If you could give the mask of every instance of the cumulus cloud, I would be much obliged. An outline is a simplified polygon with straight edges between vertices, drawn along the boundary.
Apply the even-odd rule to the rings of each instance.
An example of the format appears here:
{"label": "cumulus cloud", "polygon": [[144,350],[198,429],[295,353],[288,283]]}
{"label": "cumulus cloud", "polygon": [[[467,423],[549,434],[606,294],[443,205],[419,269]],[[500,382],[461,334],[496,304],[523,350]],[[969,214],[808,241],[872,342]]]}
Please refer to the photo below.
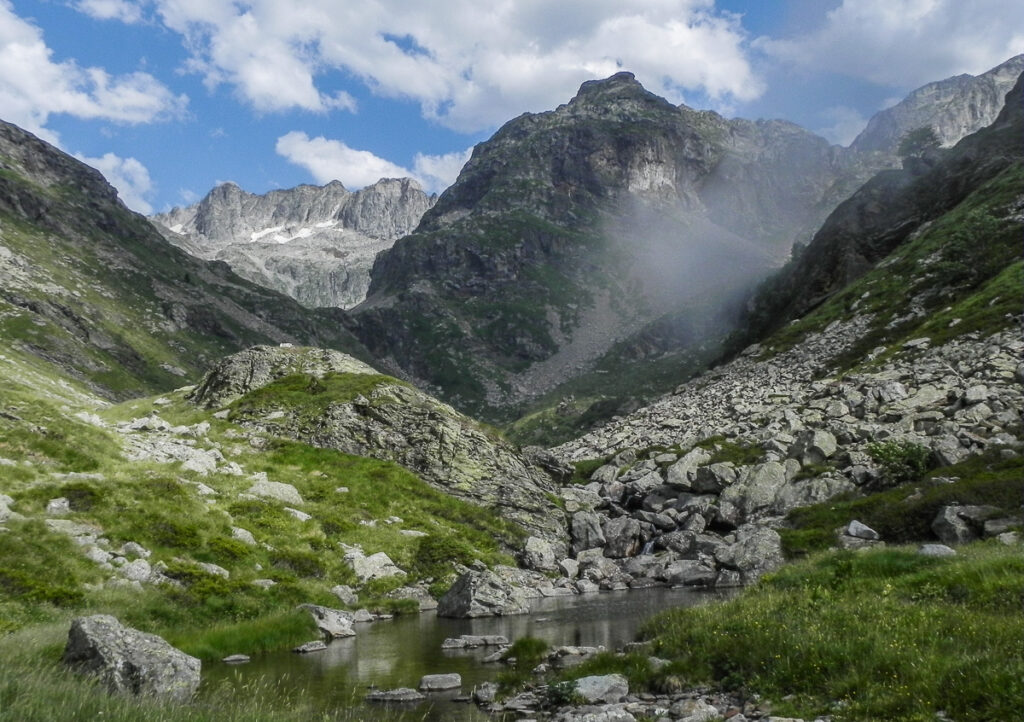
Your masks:
{"label": "cumulus cloud", "polygon": [[109,152],[100,157],[88,157],[76,154],[76,158],[100,171],[111,185],[117,189],[119,197],[126,206],[135,211],[147,215],[152,214],[153,208],[148,199],[152,196],[154,189],[148,170],[143,164],[133,157],[123,158]]}
{"label": "cumulus cloud", "polygon": [[277,139],[276,152],[291,162],[306,168],[320,184],[339,179],[347,188],[356,189],[369,185],[384,177],[394,178],[409,177],[413,175],[410,171],[368,151],[355,149],[338,140],[327,139],[322,136],[311,138],[302,132],[293,131]]}
{"label": "cumulus cloud", "polygon": [[840,5],[827,13],[823,24],[814,31],[801,37],[782,39],[759,38],[753,46],[790,65],[814,72],[831,71],[886,85],[909,88],[961,73],[977,74],[992,68],[1008,58],[1024,51],[1024,4],[993,0],[902,0],[843,0]]}
{"label": "cumulus cloud", "polygon": [[402,0],[367,0],[357,3],[339,3],[334,0],[295,0],[287,4],[271,0],[155,0],[157,14],[165,26],[181,34],[190,53],[187,69],[200,74],[210,87],[228,82],[254,108],[261,111],[355,109],[352,97],[323,89],[332,74],[358,78],[377,95],[418,101],[425,116],[465,132],[484,129],[526,110],[542,110],[567,99],[583,81],[629,68],[652,90],[680,101],[691,91],[725,102],[754,99],[763,89],[745,57],[746,36],[736,16],[716,10],[713,0],[568,0],[553,4],[545,0],[493,3],[465,0],[412,4]]}
{"label": "cumulus cloud", "polygon": [[291,162],[308,170],[318,183],[325,184],[333,180],[339,180],[349,189],[358,189],[374,183],[382,178],[412,178],[419,182],[427,192],[440,192],[453,183],[465,163],[471,155],[472,149],[440,155],[415,154],[412,171],[378,156],[369,151],[352,148],[342,141],[321,137],[311,138],[303,132],[293,131],[277,139],[276,152]]}
{"label": "cumulus cloud", "polygon": [[54,61],[52,51],[45,43],[39,28],[16,15],[9,0],[0,0],[0,108],[5,119],[29,130],[52,142],[56,142],[56,135],[45,127],[50,115],[62,113],[85,119],[101,119],[132,124],[149,122],[179,115],[184,111],[188,101],[185,95],[176,96],[163,84],[151,75],[139,72],[114,77],[99,67],[80,67],[74,60]]}

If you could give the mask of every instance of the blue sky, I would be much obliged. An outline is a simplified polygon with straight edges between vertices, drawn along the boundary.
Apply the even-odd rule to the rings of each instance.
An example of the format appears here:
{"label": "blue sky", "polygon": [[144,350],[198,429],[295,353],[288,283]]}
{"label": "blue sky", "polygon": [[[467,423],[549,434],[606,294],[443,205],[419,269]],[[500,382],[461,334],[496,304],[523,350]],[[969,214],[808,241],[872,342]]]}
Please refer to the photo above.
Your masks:
{"label": "blue sky", "polygon": [[339,179],[352,190],[384,176],[413,175],[430,191],[440,191],[453,180],[471,147],[515,115],[549,109],[570,99],[582,81],[630,69],[647,88],[676,102],[716,110],[728,116],[786,118],[845,145],[872,114],[924,83],[957,74],[982,72],[1024,50],[1024,3],[990,0],[505,0],[483,3],[478,0],[289,0],[0,0],[0,118],[28,129],[103,171],[129,206],[146,213],[195,202],[217,183],[230,180],[252,192]]}

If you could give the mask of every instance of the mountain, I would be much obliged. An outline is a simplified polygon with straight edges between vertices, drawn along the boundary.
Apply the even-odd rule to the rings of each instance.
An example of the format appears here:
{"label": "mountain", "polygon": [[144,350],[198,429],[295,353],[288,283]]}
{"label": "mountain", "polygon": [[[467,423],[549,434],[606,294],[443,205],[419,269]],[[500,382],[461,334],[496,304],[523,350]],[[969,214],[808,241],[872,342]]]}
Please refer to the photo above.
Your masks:
{"label": "mountain", "polygon": [[865,129],[855,139],[849,148],[856,153],[881,153],[895,158],[900,142],[906,133],[922,127],[932,127],[942,147],[952,146],[964,137],[994,122],[1003,107],[1006,93],[1010,91],[1024,70],[1024,55],[1017,55],[994,68],[977,76],[964,74],[927,84],[913,91],[897,104],[878,113],[870,119]]}
{"label": "mountain", "polygon": [[798,126],[780,121],[727,120],[714,113],[675,106],[645,90],[629,72],[585,83],[570,102],[551,112],[524,115],[506,124],[488,141],[477,146],[455,184],[445,191],[414,232],[377,257],[367,300],[353,309],[353,330],[376,355],[465,410],[491,417],[509,416],[509,410],[607,364],[611,377],[596,382],[607,387],[622,381],[617,371],[636,360],[635,351],[646,337],[652,358],[714,340],[729,324],[732,300],[787,257],[794,239],[808,235],[826,213],[832,186],[847,168],[842,151]]}
{"label": "mountain", "polygon": [[377,253],[390,247],[396,239],[411,232],[437,198],[425,194],[414,179],[385,179],[352,193],[337,180],[321,187],[304,185],[288,190],[275,190],[261,196],[247,193],[231,182],[219,185],[197,204],[151,217],[170,242],[200,258],[225,261],[240,276],[293,297],[307,307],[351,307],[364,300],[369,283],[369,270]]}
{"label": "mountain", "polygon": [[[952,297],[989,279],[1019,259],[1018,228],[1007,220],[1015,217],[1014,207],[988,206],[1019,196],[1024,152],[1024,76],[1018,76],[994,122],[944,151],[937,151],[924,158],[910,158],[903,169],[881,172],[836,209],[815,236],[806,250],[763,287],[751,302],[745,324],[747,330],[738,343],[743,344],[807,313],[832,297],[931,225],[959,211],[962,215],[939,257],[921,256],[919,273],[907,288],[918,292],[905,300],[912,320],[926,315],[949,302]],[[887,296],[861,305],[880,306],[888,318],[900,315],[892,298]]]}
{"label": "mountain", "polygon": [[339,310],[310,311],[287,297],[236,276],[225,263],[202,261],[170,245],[147,220],[122,206],[115,191],[98,172],[13,125],[0,122],[0,349],[78,380],[105,398],[118,398],[177,387],[223,356],[254,344],[292,342],[344,349],[364,357],[369,355],[341,323]]}

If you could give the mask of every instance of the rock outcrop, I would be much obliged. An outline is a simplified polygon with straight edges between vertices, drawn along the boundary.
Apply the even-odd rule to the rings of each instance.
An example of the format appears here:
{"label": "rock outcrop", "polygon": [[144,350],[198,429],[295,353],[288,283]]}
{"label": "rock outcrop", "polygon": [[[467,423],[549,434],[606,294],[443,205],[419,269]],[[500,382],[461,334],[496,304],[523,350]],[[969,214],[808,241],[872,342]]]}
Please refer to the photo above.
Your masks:
{"label": "rock outcrop", "polygon": [[467,618],[524,614],[529,611],[528,593],[522,588],[509,582],[492,570],[473,570],[460,576],[445,595],[439,600],[437,614],[442,617]]}
{"label": "rock outcrop", "polygon": [[181,702],[190,700],[199,686],[201,661],[174,648],[160,637],[123,626],[111,615],[96,615],[73,619],[63,657],[64,663],[79,671],[94,675],[112,692],[162,697]]}
{"label": "rock outcrop", "polygon": [[[372,368],[348,356],[318,349],[257,347],[225,359],[205,376],[190,397],[195,402],[212,408],[227,403],[231,420],[255,431],[290,438],[324,448],[396,462],[420,476],[424,481],[461,499],[490,507],[551,543],[562,553],[566,537],[563,514],[551,500],[556,485],[547,471],[528,462],[521,453],[476,422],[402,381],[376,373]],[[275,383],[288,384],[301,378],[298,395],[290,384],[287,393],[274,394]]]}
{"label": "rock outcrop", "polygon": [[170,242],[200,258],[223,261],[242,277],[288,295],[308,307],[334,307],[349,308],[364,300],[369,284],[369,272],[376,255],[413,230],[426,210],[432,206],[436,197],[427,195],[413,179],[383,179],[356,192],[349,192],[338,180],[321,187],[304,185],[288,190],[275,190],[261,196],[247,193],[231,182],[219,185],[197,204],[151,217]]}

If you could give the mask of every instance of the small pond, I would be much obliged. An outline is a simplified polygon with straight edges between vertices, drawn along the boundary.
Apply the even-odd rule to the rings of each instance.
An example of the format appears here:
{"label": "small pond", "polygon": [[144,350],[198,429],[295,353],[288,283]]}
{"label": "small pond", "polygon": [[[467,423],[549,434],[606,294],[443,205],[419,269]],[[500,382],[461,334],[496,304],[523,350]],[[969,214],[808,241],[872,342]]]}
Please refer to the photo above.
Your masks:
{"label": "small pond", "polygon": [[[480,662],[496,648],[441,651],[443,639],[463,635],[505,635],[511,642],[525,635],[544,639],[552,645],[603,646],[612,651],[635,639],[640,625],[654,613],[675,606],[690,606],[724,598],[719,594],[681,589],[646,589],[534,600],[530,614],[467,620],[438,618],[433,612],[356,625],[358,636],[333,641],[325,651],[304,655],[282,652],[256,657],[250,663],[237,666],[208,662],[203,669],[204,687],[223,684],[246,685],[262,678],[286,695],[313,697],[327,708],[358,707],[357,719],[397,719],[464,722],[490,719],[473,704],[452,701],[456,695],[468,695],[476,684],[496,678],[503,665]],[[416,705],[387,708],[362,702],[368,688],[416,687],[422,675],[459,672],[463,682],[461,691],[431,695],[428,701]]]}

